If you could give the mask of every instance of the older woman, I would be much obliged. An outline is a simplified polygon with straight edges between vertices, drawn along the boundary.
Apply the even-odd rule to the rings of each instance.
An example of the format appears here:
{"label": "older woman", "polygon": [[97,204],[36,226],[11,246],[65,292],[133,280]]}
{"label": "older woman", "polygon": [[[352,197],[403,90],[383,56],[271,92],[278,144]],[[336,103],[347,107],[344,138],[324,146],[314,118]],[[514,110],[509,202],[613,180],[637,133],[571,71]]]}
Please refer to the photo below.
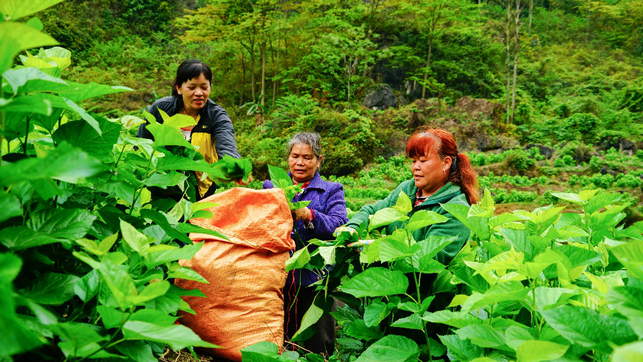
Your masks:
{"label": "older woman", "polygon": [[[293,211],[294,224],[293,229],[298,250],[304,247],[314,248],[313,244],[306,246],[306,242],[314,238],[324,240],[332,239],[334,230],[347,221],[346,203],[342,184],[322,180],[318,171],[322,161],[321,137],[316,133],[301,132],[295,135],[288,144],[288,165],[293,183],[301,186],[302,192],[294,197],[293,202],[302,201],[311,201],[307,207]],[[288,341],[299,328],[304,314],[313,303],[316,293],[315,288],[310,285],[319,280],[325,271],[297,270],[289,273],[284,291],[285,313],[284,330]],[[316,323],[316,334],[304,343],[305,347],[313,352],[332,355],[334,348],[334,319],[330,316],[325,316]],[[272,181],[266,181],[263,188],[273,188]]]}
{"label": "older woman", "polygon": [[[466,155],[458,153],[457,146],[453,136],[446,131],[438,129],[426,129],[415,134],[407,141],[406,154],[412,160],[411,169],[414,179],[403,182],[389,195],[385,199],[364,207],[352,217],[346,226],[355,229],[364,224],[368,224],[369,216],[381,209],[395,205],[400,194],[404,193],[409,197],[414,206],[409,216],[420,210],[433,211],[451,218],[445,223],[435,224],[418,230],[413,234],[416,240],[423,240],[432,235],[441,236],[457,236],[456,240],[441,251],[436,257],[438,261],[445,264],[451,261],[464,245],[471,231],[458,220],[450,216],[440,205],[451,203],[469,205],[477,203],[478,197],[477,178]],[[395,229],[403,227],[403,222],[396,222],[387,226],[386,234],[391,234]]]}
{"label": "older woman", "polygon": [[[233,125],[225,109],[215,103],[209,98],[213,78],[211,68],[200,60],[187,60],[179,65],[172,87],[172,96],[161,98],[151,105],[148,110],[156,119],[157,123],[164,123],[160,111],[164,112],[171,116],[182,114],[192,117],[197,123],[194,127],[188,127],[180,129],[184,136],[192,145],[197,146],[198,151],[208,163],[216,162],[225,155],[240,159],[236,144]],[[198,200],[214,193],[216,186],[210,178],[201,179],[201,172],[195,172],[198,185]],[[147,123],[140,125],[136,136],[153,139],[152,135],[146,127]]]}

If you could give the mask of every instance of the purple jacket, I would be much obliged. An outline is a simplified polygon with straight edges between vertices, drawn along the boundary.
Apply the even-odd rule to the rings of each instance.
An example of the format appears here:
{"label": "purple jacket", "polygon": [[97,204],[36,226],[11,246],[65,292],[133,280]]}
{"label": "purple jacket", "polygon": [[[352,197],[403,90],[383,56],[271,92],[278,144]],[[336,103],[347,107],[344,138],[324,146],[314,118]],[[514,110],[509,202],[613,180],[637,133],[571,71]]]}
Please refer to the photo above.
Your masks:
{"label": "purple jacket", "polygon": [[[302,221],[295,222],[294,228],[304,243],[312,239],[329,240],[334,239],[333,234],[334,230],[348,221],[343,186],[341,183],[330,182],[322,180],[318,172],[316,172],[308,187],[300,194],[293,198],[292,202],[303,201],[310,201],[308,208],[314,211],[313,224],[313,228],[307,228]],[[304,285],[309,285],[319,279],[317,273],[307,270],[303,270],[301,284]],[[268,189],[274,187],[271,181],[268,180],[263,183],[263,188]],[[289,275],[287,286],[290,281],[292,275]],[[301,249],[302,245],[297,245],[297,249]],[[296,273],[295,281],[298,282],[298,277]],[[314,250],[311,245],[309,250]]]}

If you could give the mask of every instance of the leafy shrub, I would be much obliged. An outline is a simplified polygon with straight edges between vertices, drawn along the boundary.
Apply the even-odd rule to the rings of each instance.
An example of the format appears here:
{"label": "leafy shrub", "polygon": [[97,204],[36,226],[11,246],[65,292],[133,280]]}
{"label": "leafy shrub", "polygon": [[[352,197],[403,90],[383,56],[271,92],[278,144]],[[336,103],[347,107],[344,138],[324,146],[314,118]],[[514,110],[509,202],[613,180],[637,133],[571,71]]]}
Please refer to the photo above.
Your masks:
{"label": "leafy shrub", "polygon": [[509,151],[506,157],[506,161],[509,167],[511,167],[519,172],[523,172],[533,167],[536,161],[531,157],[529,153],[521,149],[516,149]]}

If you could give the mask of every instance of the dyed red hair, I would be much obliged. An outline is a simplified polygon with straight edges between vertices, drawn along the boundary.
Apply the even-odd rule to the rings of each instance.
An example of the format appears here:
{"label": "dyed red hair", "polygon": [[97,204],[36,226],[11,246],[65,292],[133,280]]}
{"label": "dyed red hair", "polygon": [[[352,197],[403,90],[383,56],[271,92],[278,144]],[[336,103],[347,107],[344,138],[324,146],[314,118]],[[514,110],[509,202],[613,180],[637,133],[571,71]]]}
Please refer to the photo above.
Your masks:
{"label": "dyed red hair", "polygon": [[470,205],[476,204],[479,198],[478,183],[477,176],[473,170],[470,160],[465,154],[458,153],[457,146],[453,135],[446,131],[441,129],[423,129],[412,135],[406,146],[406,153],[408,157],[413,158],[430,155],[429,154],[434,151],[441,160],[447,157],[451,158],[452,162],[447,181],[461,187]]}

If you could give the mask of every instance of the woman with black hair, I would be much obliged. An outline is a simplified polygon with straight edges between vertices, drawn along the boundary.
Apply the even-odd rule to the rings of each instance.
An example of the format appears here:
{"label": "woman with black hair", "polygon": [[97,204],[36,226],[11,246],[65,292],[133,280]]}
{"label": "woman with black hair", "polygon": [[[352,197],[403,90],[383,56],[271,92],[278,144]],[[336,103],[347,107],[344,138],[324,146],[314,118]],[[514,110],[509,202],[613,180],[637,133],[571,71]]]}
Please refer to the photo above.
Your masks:
{"label": "woman with black hair", "polygon": [[[197,146],[198,151],[208,163],[214,163],[225,155],[240,159],[236,144],[234,129],[226,110],[209,99],[212,80],[212,72],[209,66],[198,60],[186,60],[178,67],[172,88],[172,96],[161,98],[151,105],[148,110],[156,119],[157,123],[163,123],[160,111],[164,111],[169,116],[183,114],[192,117],[198,123],[193,126],[180,129],[184,136],[192,145]],[[198,199],[208,196],[214,192],[215,187],[213,181],[208,178],[201,180],[200,172],[196,172],[198,187]],[[136,136],[153,139],[152,134],[146,129],[147,123],[140,125]]]}

